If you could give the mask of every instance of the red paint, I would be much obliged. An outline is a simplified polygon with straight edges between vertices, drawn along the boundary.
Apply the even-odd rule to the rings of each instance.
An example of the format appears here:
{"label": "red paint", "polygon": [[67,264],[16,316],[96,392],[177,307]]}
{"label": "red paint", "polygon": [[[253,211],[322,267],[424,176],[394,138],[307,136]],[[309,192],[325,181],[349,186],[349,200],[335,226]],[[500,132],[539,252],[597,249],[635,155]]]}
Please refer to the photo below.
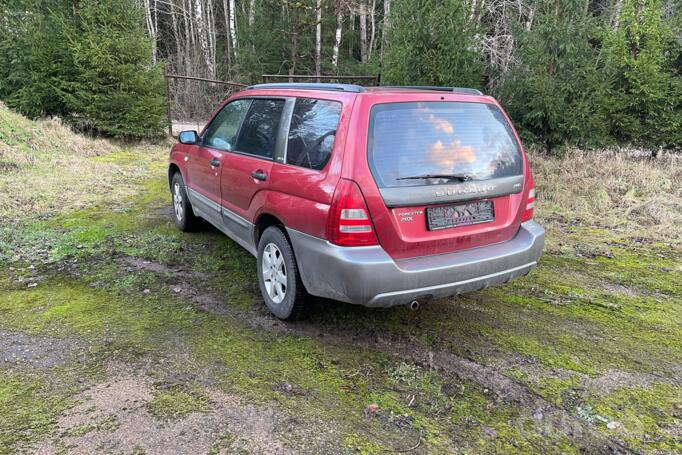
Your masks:
{"label": "red paint", "polygon": [[[387,208],[368,166],[367,147],[369,114],[373,105],[387,102],[456,101],[498,104],[492,97],[402,89],[374,89],[359,93],[311,90],[267,89],[263,90],[244,90],[227,99],[214,112],[213,116],[228,102],[241,97],[301,97],[341,101],[343,108],[331,158],[323,170],[318,171],[239,154],[219,151],[205,147],[177,144],[172,148],[170,161],[179,167],[188,186],[254,223],[264,214],[275,216],[286,226],[317,237],[328,238],[329,212],[339,180],[343,178],[356,182],[365,200],[379,243],[393,257],[397,259],[438,254],[510,240],[518,231],[532,185],[529,166],[522,147],[524,166],[524,188],[520,193],[493,198],[495,217],[493,222],[434,231],[426,229],[425,206]],[[266,182],[251,178],[251,171],[262,170],[267,176]],[[400,222],[400,213],[412,212],[412,222]],[[217,171],[207,164],[214,157],[221,161]]]}

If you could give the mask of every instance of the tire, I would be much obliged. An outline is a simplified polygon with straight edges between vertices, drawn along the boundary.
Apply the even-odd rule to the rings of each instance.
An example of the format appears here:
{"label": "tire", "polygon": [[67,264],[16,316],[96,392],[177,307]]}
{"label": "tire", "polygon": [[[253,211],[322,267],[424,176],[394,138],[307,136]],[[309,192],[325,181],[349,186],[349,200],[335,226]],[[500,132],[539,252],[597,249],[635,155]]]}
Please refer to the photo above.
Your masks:
{"label": "tire", "polygon": [[283,230],[275,226],[271,226],[264,231],[259,241],[257,259],[258,276],[260,290],[266,305],[273,315],[282,320],[291,320],[299,318],[304,314],[309,296],[301,280],[293,250]]}
{"label": "tire", "polygon": [[196,230],[200,224],[200,220],[194,213],[186,191],[184,181],[180,172],[176,172],[173,176],[171,183],[171,191],[173,211],[173,218],[178,229],[186,232]]}

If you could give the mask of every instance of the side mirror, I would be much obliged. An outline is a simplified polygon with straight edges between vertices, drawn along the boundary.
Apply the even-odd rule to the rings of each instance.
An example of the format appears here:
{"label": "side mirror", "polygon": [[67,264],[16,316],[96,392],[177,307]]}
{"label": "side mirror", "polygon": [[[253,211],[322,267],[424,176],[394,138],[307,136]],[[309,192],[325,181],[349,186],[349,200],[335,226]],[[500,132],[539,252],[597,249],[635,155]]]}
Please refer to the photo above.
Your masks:
{"label": "side mirror", "polygon": [[199,137],[196,131],[192,130],[185,131],[179,132],[178,139],[181,144],[186,144],[191,145],[199,143]]}

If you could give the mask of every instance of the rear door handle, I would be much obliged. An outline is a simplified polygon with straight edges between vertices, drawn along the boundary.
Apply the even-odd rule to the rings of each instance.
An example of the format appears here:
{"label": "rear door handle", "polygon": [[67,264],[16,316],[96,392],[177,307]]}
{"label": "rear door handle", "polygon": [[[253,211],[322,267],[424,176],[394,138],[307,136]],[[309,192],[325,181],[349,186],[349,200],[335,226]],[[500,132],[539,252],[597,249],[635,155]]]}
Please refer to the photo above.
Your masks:
{"label": "rear door handle", "polygon": [[218,167],[220,166],[220,162],[217,158],[213,158],[209,163],[212,167]]}
{"label": "rear door handle", "polygon": [[251,172],[251,176],[255,179],[259,180],[264,181],[267,179],[267,176],[264,171],[260,170],[256,170],[256,171]]}

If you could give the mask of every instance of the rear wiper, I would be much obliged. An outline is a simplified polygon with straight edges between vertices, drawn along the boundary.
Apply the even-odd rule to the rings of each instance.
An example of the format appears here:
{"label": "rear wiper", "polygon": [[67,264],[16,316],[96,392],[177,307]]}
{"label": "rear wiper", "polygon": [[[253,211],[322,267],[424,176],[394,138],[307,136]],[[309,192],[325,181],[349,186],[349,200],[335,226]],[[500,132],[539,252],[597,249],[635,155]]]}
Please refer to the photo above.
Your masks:
{"label": "rear wiper", "polygon": [[461,182],[472,180],[472,176],[468,174],[425,174],[421,175],[402,177],[395,179],[398,180],[405,180],[428,179],[440,179],[457,180]]}

